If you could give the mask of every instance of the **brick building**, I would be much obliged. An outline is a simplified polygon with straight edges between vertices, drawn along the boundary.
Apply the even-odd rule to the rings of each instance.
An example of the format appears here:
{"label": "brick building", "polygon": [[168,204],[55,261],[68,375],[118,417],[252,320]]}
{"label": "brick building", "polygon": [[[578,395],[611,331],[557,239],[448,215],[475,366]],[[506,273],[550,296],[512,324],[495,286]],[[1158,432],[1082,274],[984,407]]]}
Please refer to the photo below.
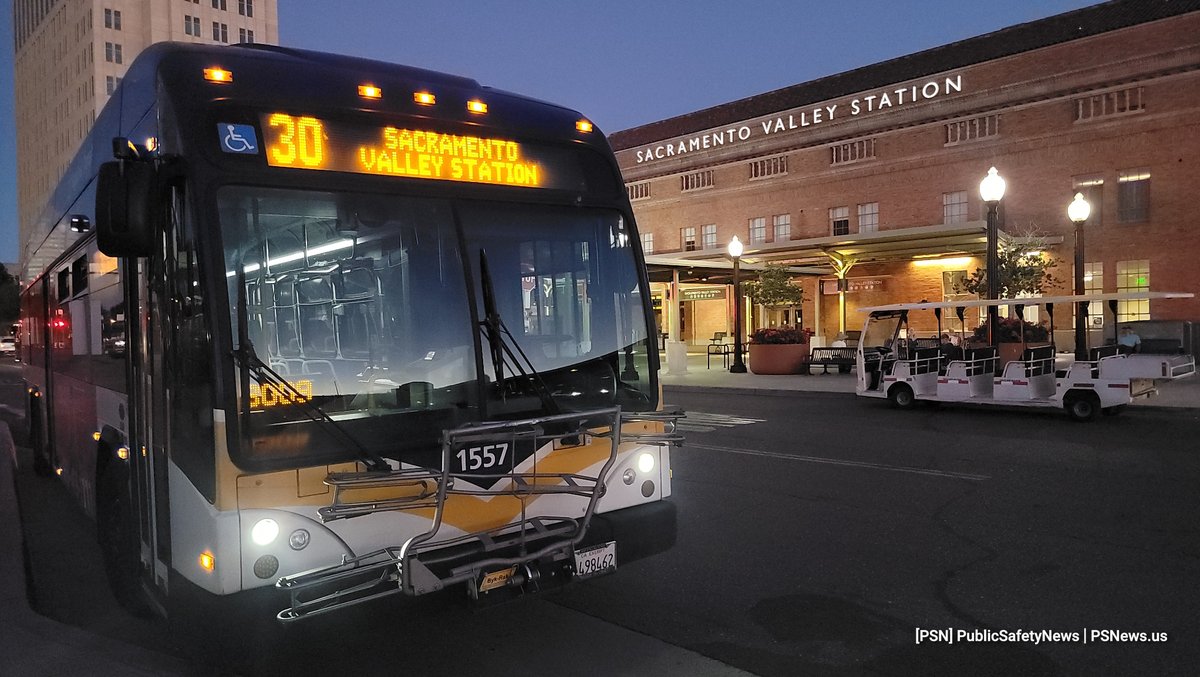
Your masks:
{"label": "brick building", "polygon": [[[861,326],[860,306],[954,298],[961,278],[984,266],[986,206],[979,196],[979,182],[994,165],[1008,184],[999,212],[1002,242],[1035,237],[1061,283],[1052,292],[1071,293],[1075,230],[1065,211],[1075,192],[1082,192],[1093,206],[1085,227],[1086,291],[1118,292],[1144,289],[1200,292],[1200,245],[1190,198],[1200,187],[1200,1],[1117,0],[617,133],[612,136],[651,266],[657,304],[666,296],[666,281],[676,274],[682,284],[683,340],[700,344],[731,326],[732,298],[725,246],[735,234],[746,245],[743,262],[786,262],[798,272],[805,292],[802,322],[828,341],[842,329],[839,301],[844,302],[847,330]],[[1117,320],[1200,320],[1200,299],[1121,303]],[[792,316],[750,307],[749,327],[794,321]],[[1112,316],[1097,312],[1089,321],[1095,341],[1114,332]],[[1059,346],[1070,346],[1071,317],[1057,317]]]}

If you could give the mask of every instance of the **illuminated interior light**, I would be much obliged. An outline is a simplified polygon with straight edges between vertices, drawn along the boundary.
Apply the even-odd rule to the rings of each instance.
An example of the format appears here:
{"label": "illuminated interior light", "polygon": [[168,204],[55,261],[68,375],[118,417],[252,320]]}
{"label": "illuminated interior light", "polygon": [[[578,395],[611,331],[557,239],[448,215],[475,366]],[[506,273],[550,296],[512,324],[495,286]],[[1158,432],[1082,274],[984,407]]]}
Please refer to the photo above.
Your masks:
{"label": "illuminated interior light", "polygon": [[63,467],[58,467],[55,469],[56,475],[61,476],[63,475],[64,471]]}
{"label": "illuminated interior light", "polygon": [[469,100],[467,103],[467,110],[476,114],[482,114],[487,113],[488,107],[486,103],[478,100]]}
{"label": "illuminated interior light", "polygon": [[966,266],[973,260],[969,257],[946,257],[944,258],[926,258],[912,261],[915,266]]}
{"label": "illuminated interior light", "polygon": [[380,99],[382,96],[382,92],[380,88],[376,86],[368,84],[358,85],[358,91],[359,95],[365,98],[376,99]]}
{"label": "illuminated interior light", "polygon": [[123,461],[128,460],[129,456],[129,451],[128,447],[123,446],[117,449],[116,454],[119,459]]}
{"label": "illuminated interior light", "polygon": [[576,126],[577,130],[584,133],[588,133],[592,132],[594,128],[593,124],[589,120],[582,119],[576,122]]}
{"label": "illuminated interior light", "polygon": [[413,98],[416,104],[430,106],[435,105],[436,101],[435,95],[431,93],[422,91],[420,92],[414,92]]}
{"label": "illuminated interior light", "polygon": [[158,147],[158,142],[156,137],[148,137],[145,142],[145,147],[148,152],[155,152]]}
{"label": "illuminated interior light", "polygon": [[206,68],[204,71],[204,78],[210,82],[221,83],[233,83],[233,75],[230,71],[219,68]]}
{"label": "illuminated interior light", "polygon": [[[354,246],[354,239],[344,239],[331,242],[307,250],[307,256],[318,256]],[[302,251],[292,252],[269,260],[268,265],[273,266],[300,260],[306,256],[306,252]],[[248,274],[260,270],[260,264],[255,263],[244,266],[243,271]],[[227,279],[236,275],[236,271],[231,271],[227,273]]]}
{"label": "illuminated interior light", "polygon": [[207,551],[199,555],[198,560],[200,567],[209,573],[213,572],[215,565],[215,560],[213,555]]}
{"label": "illuminated interior light", "polygon": [[93,439],[96,441],[100,441],[101,437],[101,433],[97,431],[93,433]]}

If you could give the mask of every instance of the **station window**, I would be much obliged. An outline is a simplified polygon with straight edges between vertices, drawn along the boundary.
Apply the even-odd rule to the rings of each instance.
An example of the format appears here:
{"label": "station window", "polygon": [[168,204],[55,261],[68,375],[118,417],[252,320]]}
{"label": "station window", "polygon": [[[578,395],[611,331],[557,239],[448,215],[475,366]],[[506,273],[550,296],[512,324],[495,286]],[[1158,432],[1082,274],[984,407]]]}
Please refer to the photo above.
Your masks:
{"label": "station window", "polygon": [[860,233],[877,231],[879,222],[879,206],[878,202],[858,204],[858,224]]}
{"label": "station window", "polygon": [[239,15],[250,17],[253,17],[253,0],[238,0],[238,11]]}
{"label": "station window", "polygon": [[228,28],[227,24],[217,22],[213,22],[212,27],[213,31],[212,40],[223,43],[228,43]]}
{"label": "station window", "polygon": [[964,223],[967,221],[968,209],[967,191],[958,191],[943,194],[943,224],[953,224]]}
{"label": "station window", "polygon": [[760,244],[766,242],[766,222],[765,217],[756,217],[750,219],[748,228],[749,236],[748,242],[752,244]]}
{"label": "station window", "polygon": [[849,235],[849,211],[847,206],[841,206],[829,209],[829,213],[831,232],[833,236]]}
{"label": "station window", "polygon": [[249,44],[254,43],[254,34],[253,30],[249,30],[244,28],[239,28],[239,42],[243,44]]}
{"label": "station window", "polygon": [[227,10],[227,4],[226,0],[212,0],[211,3],[213,9]]}
{"label": "station window", "polygon": [[642,233],[641,238],[642,246],[644,254],[652,254],[654,250],[654,233]]}
{"label": "station window", "polygon": [[717,228],[715,224],[706,224],[701,227],[702,241],[702,249],[715,249],[718,247],[717,238]]}
{"label": "station window", "polygon": [[681,247],[683,251],[694,251],[698,248],[696,238],[696,231],[694,227],[686,227],[681,229]]}
{"label": "station window", "polygon": [[1118,220],[1123,223],[1140,222],[1148,220],[1150,183],[1150,171],[1146,169],[1123,170],[1119,173],[1117,198],[1118,202]]}
{"label": "station window", "polygon": [[790,214],[782,214],[773,216],[774,241],[778,242],[790,240]]}
{"label": "station window", "polygon": [[[1150,266],[1148,260],[1129,260],[1116,262],[1116,289],[1117,293],[1124,292],[1148,291],[1150,287]],[[1149,304],[1149,299],[1118,301],[1117,316],[1117,323],[1150,319]]]}
{"label": "station window", "polygon": [[104,8],[104,20],[105,28],[116,30],[121,30],[122,26],[122,22],[121,11]]}
{"label": "station window", "polygon": [[637,183],[627,184],[627,190],[629,198],[632,201],[642,199],[648,199],[651,195],[651,183],[647,181]]}

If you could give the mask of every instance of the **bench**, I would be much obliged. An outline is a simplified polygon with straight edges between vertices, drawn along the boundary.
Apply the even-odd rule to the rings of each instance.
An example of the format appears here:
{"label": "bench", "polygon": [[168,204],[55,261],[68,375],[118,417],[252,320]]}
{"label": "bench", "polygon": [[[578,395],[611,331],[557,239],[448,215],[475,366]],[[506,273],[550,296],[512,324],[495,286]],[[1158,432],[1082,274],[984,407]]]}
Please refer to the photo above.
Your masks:
{"label": "bench", "polygon": [[823,366],[823,374],[827,374],[830,366],[836,366],[839,373],[849,373],[856,362],[857,349],[852,347],[815,347],[810,350],[809,358],[801,366],[804,374],[811,374],[811,367],[817,365]]}

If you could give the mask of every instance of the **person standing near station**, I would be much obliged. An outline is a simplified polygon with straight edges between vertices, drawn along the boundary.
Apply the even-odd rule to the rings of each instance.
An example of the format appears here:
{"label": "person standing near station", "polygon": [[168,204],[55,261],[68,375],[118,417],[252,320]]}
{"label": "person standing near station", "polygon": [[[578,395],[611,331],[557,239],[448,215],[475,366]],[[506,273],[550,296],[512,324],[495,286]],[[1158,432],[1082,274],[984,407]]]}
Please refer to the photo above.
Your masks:
{"label": "person standing near station", "polygon": [[1120,335],[1118,339],[1118,344],[1121,348],[1121,352],[1135,353],[1140,351],[1141,340],[1139,335],[1134,332],[1130,326],[1126,325],[1121,328]]}

